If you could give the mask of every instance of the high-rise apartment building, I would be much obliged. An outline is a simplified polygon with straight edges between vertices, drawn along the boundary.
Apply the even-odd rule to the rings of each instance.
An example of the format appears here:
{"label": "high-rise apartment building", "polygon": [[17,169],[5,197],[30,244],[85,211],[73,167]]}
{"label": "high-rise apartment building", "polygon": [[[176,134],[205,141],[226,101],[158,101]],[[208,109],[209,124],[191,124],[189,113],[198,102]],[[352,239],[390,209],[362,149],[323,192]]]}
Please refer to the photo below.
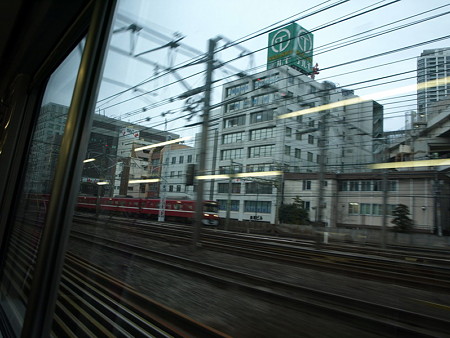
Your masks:
{"label": "high-rise apartment building", "polygon": [[[441,48],[439,49],[431,49],[423,51],[417,61],[417,80],[418,84],[448,77],[450,76],[450,48]],[[418,90],[417,97],[417,115],[414,120],[415,125],[425,124],[429,120],[430,106],[436,102],[441,100],[450,94],[450,83],[444,83],[437,86],[425,86],[425,88]]]}

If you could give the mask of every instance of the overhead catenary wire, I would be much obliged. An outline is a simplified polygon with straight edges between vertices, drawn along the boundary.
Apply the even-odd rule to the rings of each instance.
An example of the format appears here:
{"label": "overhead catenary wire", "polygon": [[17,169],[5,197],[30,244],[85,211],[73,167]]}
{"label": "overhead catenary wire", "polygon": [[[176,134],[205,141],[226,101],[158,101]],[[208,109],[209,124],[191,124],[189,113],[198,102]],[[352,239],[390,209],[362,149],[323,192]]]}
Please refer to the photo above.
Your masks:
{"label": "overhead catenary wire", "polygon": [[[323,27],[318,28],[312,31],[322,29],[349,19],[355,17],[353,16],[354,17],[349,17],[341,20],[329,23]],[[356,14],[354,15],[357,16],[362,15],[377,9],[379,9],[387,5],[385,4],[376,8],[368,10],[368,11]],[[181,66],[173,68],[172,67],[172,71],[175,71],[184,68],[189,65],[189,63],[186,65]],[[258,50],[255,51],[245,55],[246,56],[256,53],[269,47],[265,47],[265,48]],[[205,71],[202,71],[197,73],[190,76],[188,77],[191,77],[202,73]],[[225,65],[229,62],[230,62],[237,59],[233,59],[232,60],[221,64]],[[388,5],[396,2],[400,0],[395,0],[388,4],[386,4]],[[141,81],[139,85],[146,83],[146,81]],[[139,97],[146,94],[142,94],[137,96],[135,97]],[[177,83],[181,81],[177,81],[173,83]],[[343,3],[342,0],[339,4]],[[318,12],[314,12],[315,15]],[[241,56],[237,58],[238,59],[242,57]],[[111,107],[107,107],[105,108],[109,108]],[[124,91],[120,92],[123,93]],[[386,0],[381,1],[382,2]],[[135,86],[132,87],[135,88]]]}
{"label": "overhead catenary wire", "polygon": [[[435,41],[437,40],[430,40],[432,41],[428,41],[421,43],[423,44],[430,43]],[[327,68],[337,67],[335,66],[341,66],[342,64],[341,65],[337,65],[330,67]],[[374,56],[372,56],[369,58],[380,56],[378,55]],[[396,51],[391,51],[388,53],[394,52],[399,50],[394,50]],[[355,62],[353,61],[349,61],[348,63]],[[139,96],[145,95],[145,93],[140,95]],[[416,45],[418,44],[414,45],[412,46],[418,46]],[[409,47],[404,47],[404,48],[408,48]],[[359,61],[361,60],[357,60],[355,61]],[[196,74],[195,75],[199,74],[198,73]],[[172,82],[175,83],[177,82]],[[409,48],[411,48],[410,46]],[[403,47],[402,49],[403,51]],[[198,72],[200,73],[202,72]],[[448,36],[447,37],[448,39]]]}

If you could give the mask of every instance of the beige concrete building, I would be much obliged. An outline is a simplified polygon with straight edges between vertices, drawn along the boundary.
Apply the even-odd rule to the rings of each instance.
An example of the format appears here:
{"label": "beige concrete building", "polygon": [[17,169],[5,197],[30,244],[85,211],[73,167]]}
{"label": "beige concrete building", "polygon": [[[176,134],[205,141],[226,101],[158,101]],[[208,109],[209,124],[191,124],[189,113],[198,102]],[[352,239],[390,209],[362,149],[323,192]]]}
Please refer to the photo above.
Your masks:
{"label": "beige concrete building", "polygon": [[[392,226],[392,211],[399,203],[408,206],[413,220],[415,230],[424,231],[430,233],[440,231],[446,233],[450,232],[450,179],[446,174],[435,171],[394,171],[386,173],[387,192],[384,196],[383,181],[383,174],[375,172],[371,173],[325,174],[324,187],[323,221],[328,225],[333,227],[356,228],[380,228],[383,224],[383,207],[386,203],[387,213],[386,226]],[[286,173],[284,179],[283,203],[292,203],[294,198],[298,196],[304,201],[305,208],[309,210],[310,220],[313,221],[317,220],[317,214],[319,181],[318,174],[306,174]]]}

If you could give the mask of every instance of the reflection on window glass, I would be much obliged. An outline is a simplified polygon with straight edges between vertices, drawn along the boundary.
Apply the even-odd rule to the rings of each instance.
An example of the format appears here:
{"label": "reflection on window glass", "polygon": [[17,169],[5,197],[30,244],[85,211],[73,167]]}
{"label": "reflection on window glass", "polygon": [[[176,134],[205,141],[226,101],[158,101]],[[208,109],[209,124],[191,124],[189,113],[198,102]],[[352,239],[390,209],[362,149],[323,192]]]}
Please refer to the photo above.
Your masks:
{"label": "reflection on window glass", "polygon": [[23,187],[20,197],[19,207],[14,224],[8,249],[4,272],[1,282],[0,289],[1,305],[8,317],[16,334],[20,335],[21,329],[30,289],[36,259],[39,248],[39,240],[42,233],[54,177],[56,164],[60,151],[60,146],[66,123],[69,106],[79,65],[81,60],[82,44],[80,44],[62,63],[51,76],[48,82],[34,130],[25,174],[23,178]]}
{"label": "reflection on window glass", "polygon": [[[154,324],[163,307],[171,313],[165,320],[174,324],[177,312],[205,326],[205,330],[218,330],[232,336],[321,337],[330,326],[339,331],[335,336],[367,336],[368,329],[358,320],[323,319],[321,311],[296,308],[302,298],[299,288],[282,299],[271,293],[272,301],[245,292],[228,280],[208,277],[199,262],[232,270],[225,273],[239,280],[236,271],[253,275],[258,291],[277,290],[276,281],[307,288],[371,302],[385,301],[384,306],[414,308],[409,299],[419,297],[405,286],[358,276],[363,261],[353,261],[357,255],[375,257],[367,269],[378,267],[380,250],[399,244],[446,245],[442,235],[449,233],[449,181],[444,168],[429,167],[419,174],[410,167],[380,172],[367,166],[374,163],[449,158],[450,149],[436,140],[438,120],[445,124],[439,135],[448,135],[448,101],[433,102],[450,94],[447,84],[428,83],[421,91],[411,90],[417,83],[416,71],[419,66],[423,80],[449,77],[448,68],[435,65],[450,54],[443,40],[418,47],[417,43],[438,38],[448,25],[445,10],[421,1],[413,6],[393,1],[377,7],[373,1],[335,2],[331,9],[321,1],[306,3],[292,0],[275,7],[271,2],[252,2],[178,1],[120,1],[114,25],[84,164],[62,286],[53,328],[55,335],[137,335],[136,331],[155,336],[147,324]],[[195,254],[192,236],[197,194],[202,192],[201,235]],[[262,244],[270,236],[271,246],[282,246],[290,262],[274,262],[275,253]],[[205,122],[207,75],[211,75],[210,120]],[[57,137],[60,121],[54,117],[42,134]],[[418,291],[426,304],[439,303],[440,296]],[[214,39],[215,53],[207,54],[207,40]],[[357,10],[363,14],[345,20],[336,20]],[[213,58],[212,73],[206,73],[208,56]],[[356,276],[349,279],[345,269],[350,265]],[[392,268],[387,265],[375,274],[379,277]],[[419,24],[427,30],[417,30],[419,17],[430,19]],[[375,327],[374,336],[389,335]],[[199,159],[205,159],[205,171],[201,172]],[[44,190],[45,174],[37,181]],[[294,238],[287,245],[281,235]],[[202,137],[203,128],[208,128],[206,142]],[[48,104],[67,104],[49,99]],[[431,73],[427,59],[436,67]],[[396,256],[395,265],[406,257]],[[429,10],[442,14],[433,18]]]}

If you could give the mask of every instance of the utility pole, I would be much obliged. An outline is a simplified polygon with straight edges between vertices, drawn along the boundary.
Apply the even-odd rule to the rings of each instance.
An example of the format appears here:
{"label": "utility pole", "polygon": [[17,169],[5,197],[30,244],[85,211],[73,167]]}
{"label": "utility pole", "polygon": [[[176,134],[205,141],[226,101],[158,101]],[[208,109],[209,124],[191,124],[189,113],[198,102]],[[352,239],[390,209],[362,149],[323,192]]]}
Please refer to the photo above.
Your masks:
{"label": "utility pole", "polygon": [[436,169],[435,173],[434,184],[433,194],[434,206],[434,222],[437,236],[441,237],[442,235],[441,213],[440,212],[441,207],[440,198],[440,186],[438,176],[438,172]]}
{"label": "utility pole", "polygon": [[[207,65],[206,70],[206,81],[204,89],[204,98],[203,117],[201,139],[200,150],[198,175],[205,175],[206,157],[206,151],[208,136],[210,105],[212,78],[212,73],[214,69],[214,52],[217,41],[217,37],[216,39],[210,39],[208,43]],[[197,249],[199,243],[203,214],[203,210],[204,180],[197,180],[197,193],[196,200],[195,221],[193,231],[193,248]]]}
{"label": "utility pole", "polygon": [[283,190],[284,172],[284,168],[280,166],[279,170],[282,171],[282,175],[279,176],[276,180],[274,184],[277,190],[276,193],[275,223],[275,232],[277,231],[277,227],[278,227],[280,223],[279,218],[279,211],[280,207],[283,202]]}
{"label": "utility pole", "polygon": [[226,213],[225,226],[225,230],[228,230],[229,223],[230,219],[231,201],[232,183],[234,171],[233,173],[233,160],[230,160],[229,178],[228,181],[228,191],[227,206]]}
{"label": "utility pole", "polygon": [[383,191],[382,214],[382,219],[381,240],[381,247],[382,249],[386,249],[386,244],[387,216],[387,211],[388,189],[388,174],[387,169],[383,169],[383,173],[382,186]]}
{"label": "utility pole", "polygon": [[[381,241],[381,248],[386,250],[387,240],[387,216],[388,190],[389,189],[388,182],[388,169],[383,169],[382,186],[383,192],[382,199],[382,218]],[[384,141],[384,159],[387,163],[389,159],[389,155],[387,139],[385,136]]]}
{"label": "utility pole", "polygon": [[[218,131],[216,128],[214,131],[214,144],[213,149],[212,166],[212,170],[211,175],[215,175],[215,169],[217,161],[218,138]],[[213,200],[214,196],[214,187],[215,181],[213,178],[210,182],[210,187],[209,200]]]}
{"label": "utility pole", "polygon": [[[320,225],[323,221],[323,217],[324,195],[324,188],[325,166],[325,161],[326,153],[325,149],[326,135],[326,125],[325,127],[326,119],[326,111],[321,113],[319,130],[320,134],[319,139],[319,157],[320,155],[319,162],[319,175],[318,179],[319,185],[318,190],[317,221]],[[324,238],[324,242],[327,243],[327,238]]]}
{"label": "utility pole", "polygon": [[[162,168],[161,177],[162,185],[159,186],[163,189],[161,189],[160,194],[160,199],[158,217],[158,221],[163,222],[165,221],[165,213],[167,185],[167,181],[166,180],[168,176],[169,158],[170,149],[171,145],[166,145],[167,149],[167,155],[165,150],[164,154],[162,159],[164,163],[161,163],[163,170]],[[166,136],[166,140],[170,140],[170,136]]]}
{"label": "utility pole", "polygon": [[[330,111],[326,110],[321,112],[320,120],[320,124],[318,127],[320,134],[318,142],[319,150],[319,162],[318,185],[319,183],[318,192],[317,215],[316,221],[320,227],[323,223],[323,217],[325,204],[324,200],[325,178],[325,172],[326,150],[325,145],[327,138],[327,132],[326,121]],[[329,103],[330,90],[331,90],[330,86],[326,83],[327,90],[325,94],[325,104]],[[324,231],[324,237],[323,242],[328,245],[328,231]],[[328,222],[327,227],[331,226]]]}

